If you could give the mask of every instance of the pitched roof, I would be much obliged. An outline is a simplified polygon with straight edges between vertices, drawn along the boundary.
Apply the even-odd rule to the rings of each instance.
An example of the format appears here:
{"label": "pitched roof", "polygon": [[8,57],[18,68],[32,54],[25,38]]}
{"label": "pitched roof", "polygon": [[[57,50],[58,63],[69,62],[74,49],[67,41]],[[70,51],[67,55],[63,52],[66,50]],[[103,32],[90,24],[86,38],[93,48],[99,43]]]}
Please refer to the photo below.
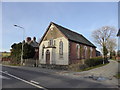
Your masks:
{"label": "pitched roof", "polygon": [[94,45],[82,35],[68,29],[59,25],[52,22],[50,23],[53,24],[66,36],[69,40],[80,43],[94,47],[97,47]]}
{"label": "pitched roof", "polygon": [[40,46],[39,45],[36,41],[31,41],[30,45],[36,48]]}
{"label": "pitched roof", "polygon": [[117,35],[118,36],[120,36],[120,28]]}

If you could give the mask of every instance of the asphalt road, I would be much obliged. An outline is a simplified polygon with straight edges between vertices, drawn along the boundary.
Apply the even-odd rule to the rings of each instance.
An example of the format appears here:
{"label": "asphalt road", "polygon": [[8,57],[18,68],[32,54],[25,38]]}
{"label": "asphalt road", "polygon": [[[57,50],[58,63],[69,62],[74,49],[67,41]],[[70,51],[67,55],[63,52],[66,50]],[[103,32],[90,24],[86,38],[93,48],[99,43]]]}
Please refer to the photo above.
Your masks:
{"label": "asphalt road", "polygon": [[71,78],[58,75],[51,74],[42,72],[38,72],[27,70],[22,69],[18,68],[3,66],[1,71],[0,74],[2,74],[2,88],[40,88],[44,89],[53,88],[109,88],[109,86],[101,84],[101,83],[94,82],[90,80],[82,79],[75,79]]}

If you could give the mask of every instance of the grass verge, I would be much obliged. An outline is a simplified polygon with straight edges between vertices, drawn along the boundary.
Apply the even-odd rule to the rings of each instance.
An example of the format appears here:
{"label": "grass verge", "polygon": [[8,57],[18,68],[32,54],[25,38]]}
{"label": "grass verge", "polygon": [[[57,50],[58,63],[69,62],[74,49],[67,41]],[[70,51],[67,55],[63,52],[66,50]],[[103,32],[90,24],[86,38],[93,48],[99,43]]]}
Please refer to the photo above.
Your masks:
{"label": "grass verge", "polygon": [[93,69],[104,66],[110,63],[105,63],[107,64],[102,64],[95,66],[86,68],[82,70],[78,70],[78,72],[85,71],[87,71]]}
{"label": "grass verge", "polygon": [[20,66],[20,64],[16,64],[8,63],[2,63],[2,65],[6,65],[15,66]]}
{"label": "grass verge", "polygon": [[20,66],[20,64],[9,64],[7,65],[16,66]]}
{"label": "grass verge", "polygon": [[120,72],[116,74],[115,77],[119,79],[120,79]]}

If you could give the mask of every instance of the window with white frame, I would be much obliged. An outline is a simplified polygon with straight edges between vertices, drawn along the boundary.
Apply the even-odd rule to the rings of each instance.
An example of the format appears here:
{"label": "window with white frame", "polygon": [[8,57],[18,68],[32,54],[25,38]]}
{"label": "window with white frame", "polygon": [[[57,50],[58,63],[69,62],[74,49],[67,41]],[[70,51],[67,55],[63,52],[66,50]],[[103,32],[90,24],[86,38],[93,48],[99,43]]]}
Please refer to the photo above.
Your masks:
{"label": "window with white frame", "polygon": [[80,45],[78,44],[76,45],[77,53],[76,51],[77,55],[78,60],[80,57]]}
{"label": "window with white frame", "polygon": [[63,57],[63,42],[61,40],[59,43],[59,53],[60,57]]}

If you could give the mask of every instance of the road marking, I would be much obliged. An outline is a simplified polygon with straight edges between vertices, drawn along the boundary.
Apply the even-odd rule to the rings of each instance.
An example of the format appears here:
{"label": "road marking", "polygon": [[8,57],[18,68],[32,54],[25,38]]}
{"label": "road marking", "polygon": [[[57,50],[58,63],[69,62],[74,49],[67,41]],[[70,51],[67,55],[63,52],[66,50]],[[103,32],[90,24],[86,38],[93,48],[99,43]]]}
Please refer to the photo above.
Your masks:
{"label": "road marking", "polygon": [[36,84],[40,84],[38,82],[31,80],[29,81]]}
{"label": "road marking", "polygon": [[47,90],[47,89],[43,87],[30,82],[26,80],[20,78],[14,75],[1,71],[0,72],[1,72],[14,78],[24,82],[31,85],[36,87],[39,88],[46,90]]}
{"label": "road marking", "polygon": [[5,79],[11,79],[2,75],[0,75],[0,78]]}
{"label": "road marking", "polygon": [[3,71],[6,73],[8,73],[8,71]]}

